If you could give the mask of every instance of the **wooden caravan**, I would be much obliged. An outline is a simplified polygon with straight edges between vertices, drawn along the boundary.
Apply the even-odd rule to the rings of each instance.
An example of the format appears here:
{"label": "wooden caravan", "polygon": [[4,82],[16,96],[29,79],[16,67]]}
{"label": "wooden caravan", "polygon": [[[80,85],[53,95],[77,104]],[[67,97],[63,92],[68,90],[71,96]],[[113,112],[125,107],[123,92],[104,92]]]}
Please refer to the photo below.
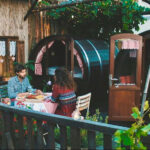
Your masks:
{"label": "wooden caravan", "polygon": [[124,33],[126,34],[119,34],[112,36],[111,35],[110,44],[110,64],[109,85],[109,120],[112,121],[131,121],[133,120],[131,115],[132,111],[132,107],[136,106],[140,108],[141,88],[141,77],[142,55],[142,37],[138,35],[130,34]]}
{"label": "wooden caravan", "polygon": [[55,35],[44,38],[31,50],[29,60],[33,60],[35,63],[35,72],[29,69],[29,73],[32,77],[31,84],[36,88],[43,90],[43,86],[44,82],[50,80],[53,82],[53,76],[56,68],[61,67],[65,67],[72,71],[75,80],[77,84],[77,95],[83,95],[89,92],[93,93],[92,94],[90,106],[91,111],[92,109],[94,113],[96,108],[99,108],[102,113],[108,111],[108,96],[107,92],[108,88],[108,78],[109,56],[109,43],[102,40],[82,39],[73,39],[69,36],[65,35]]}

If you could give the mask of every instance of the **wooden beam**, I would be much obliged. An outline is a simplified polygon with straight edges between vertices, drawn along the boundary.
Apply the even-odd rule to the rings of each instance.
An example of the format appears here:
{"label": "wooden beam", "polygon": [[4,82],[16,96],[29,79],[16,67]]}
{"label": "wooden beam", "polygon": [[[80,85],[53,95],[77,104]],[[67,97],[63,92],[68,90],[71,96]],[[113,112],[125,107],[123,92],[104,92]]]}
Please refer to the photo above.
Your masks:
{"label": "wooden beam", "polygon": [[35,0],[28,11],[27,12],[27,13],[24,18],[24,22],[26,20],[32,11],[36,4],[37,4],[38,0]]}
{"label": "wooden beam", "polygon": [[142,15],[150,15],[150,11],[145,11],[147,12],[143,12]]}
{"label": "wooden beam", "polygon": [[58,8],[66,7],[73,6],[78,4],[82,4],[85,3],[83,4],[90,3],[100,1],[102,0],[80,0],[82,1],[71,2],[67,2],[63,4],[52,4],[51,6],[47,6],[34,9],[34,11],[45,11]]}
{"label": "wooden beam", "polygon": [[142,0],[145,2],[149,4],[150,4],[150,0]]}

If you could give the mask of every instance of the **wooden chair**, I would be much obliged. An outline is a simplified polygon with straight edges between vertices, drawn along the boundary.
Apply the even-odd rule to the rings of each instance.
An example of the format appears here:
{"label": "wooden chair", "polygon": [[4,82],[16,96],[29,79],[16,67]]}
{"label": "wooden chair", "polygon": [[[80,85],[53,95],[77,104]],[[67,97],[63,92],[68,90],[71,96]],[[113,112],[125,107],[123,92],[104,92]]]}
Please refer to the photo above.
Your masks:
{"label": "wooden chair", "polygon": [[77,103],[76,110],[77,108],[80,112],[86,109],[87,109],[86,116],[89,111],[90,102],[91,98],[91,93],[87,93],[87,94],[80,96],[77,97]]}

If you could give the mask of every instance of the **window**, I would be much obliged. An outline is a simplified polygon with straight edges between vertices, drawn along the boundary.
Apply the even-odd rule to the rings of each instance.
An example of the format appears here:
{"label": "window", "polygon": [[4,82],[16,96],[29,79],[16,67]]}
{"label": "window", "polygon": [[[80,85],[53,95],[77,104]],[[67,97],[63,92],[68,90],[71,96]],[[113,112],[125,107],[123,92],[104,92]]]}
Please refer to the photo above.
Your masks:
{"label": "window", "polygon": [[0,75],[3,79],[4,80],[12,76],[14,76],[14,66],[13,64],[15,60],[16,62],[17,50],[17,45],[18,37],[0,37]]}
{"label": "window", "polygon": [[139,42],[135,40],[128,39],[124,39],[122,40],[118,40],[115,45],[118,46],[119,51],[115,57],[114,72],[114,76],[116,79],[116,83],[122,85],[135,85],[136,83],[136,75],[137,69],[136,71],[137,65],[137,52],[139,48]]}

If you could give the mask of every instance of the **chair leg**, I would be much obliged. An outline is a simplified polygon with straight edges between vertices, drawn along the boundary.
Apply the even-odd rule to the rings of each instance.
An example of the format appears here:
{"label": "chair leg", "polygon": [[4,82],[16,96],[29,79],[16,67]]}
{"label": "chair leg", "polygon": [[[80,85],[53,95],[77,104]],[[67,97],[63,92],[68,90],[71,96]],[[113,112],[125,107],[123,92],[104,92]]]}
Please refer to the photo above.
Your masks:
{"label": "chair leg", "polygon": [[43,141],[45,147],[46,145],[46,141],[44,136],[43,135]]}

